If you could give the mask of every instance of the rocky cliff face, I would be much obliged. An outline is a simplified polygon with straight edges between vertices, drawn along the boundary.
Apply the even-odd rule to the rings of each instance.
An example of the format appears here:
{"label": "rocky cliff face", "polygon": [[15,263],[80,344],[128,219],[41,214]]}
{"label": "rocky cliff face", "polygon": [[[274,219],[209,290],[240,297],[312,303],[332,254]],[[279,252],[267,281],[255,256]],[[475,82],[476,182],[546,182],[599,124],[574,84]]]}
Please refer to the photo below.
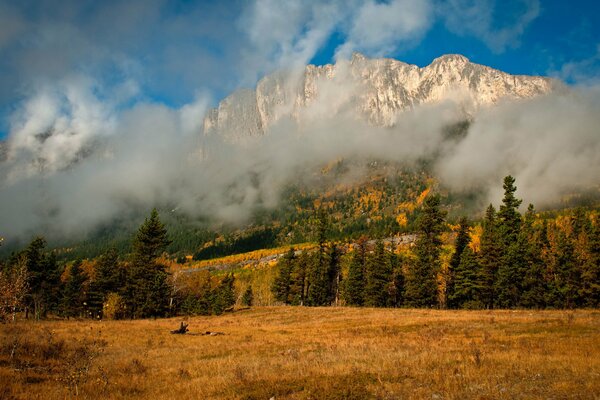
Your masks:
{"label": "rocky cliff face", "polygon": [[349,111],[375,125],[386,126],[393,125],[402,112],[423,105],[449,100],[458,104],[467,116],[479,108],[495,104],[504,99],[519,99],[528,98],[550,92],[557,86],[557,82],[549,78],[511,75],[486,66],[472,63],[462,55],[447,55],[437,58],[428,66],[421,68],[392,59],[369,59],[356,53],[350,61],[341,61],[334,65],[317,66],[309,65],[302,71],[277,72],[267,76],[257,83],[256,90],[239,90],[223,100],[218,107],[210,111],[204,121],[204,135],[221,134],[229,141],[236,142],[267,133],[270,126],[285,117],[300,121],[322,114],[326,116]]}

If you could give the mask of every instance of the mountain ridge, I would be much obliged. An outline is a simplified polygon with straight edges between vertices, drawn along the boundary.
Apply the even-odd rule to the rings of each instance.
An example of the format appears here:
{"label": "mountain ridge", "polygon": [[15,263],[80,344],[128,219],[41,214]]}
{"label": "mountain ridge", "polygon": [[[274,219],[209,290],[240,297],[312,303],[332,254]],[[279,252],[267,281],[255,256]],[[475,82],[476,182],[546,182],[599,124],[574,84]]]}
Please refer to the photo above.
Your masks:
{"label": "mountain ridge", "polygon": [[351,110],[371,124],[381,126],[392,126],[399,113],[424,105],[437,103],[447,100],[457,103],[466,116],[470,116],[479,108],[494,105],[505,99],[526,99],[552,92],[561,85],[557,80],[540,76],[512,75],[484,65],[473,63],[467,58],[459,54],[449,54],[438,57],[425,67],[420,67],[390,58],[368,58],[356,52],[351,59],[321,66],[310,65],[298,70],[280,70],[261,78],[254,89],[242,89],[234,92],[221,101],[217,107],[209,111],[204,119],[203,132],[205,136],[215,134],[222,135],[227,141],[238,142],[250,137],[264,135],[276,122],[287,117],[299,122],[308,116],[306,111],[320,102],[323,107],[334,113]]}

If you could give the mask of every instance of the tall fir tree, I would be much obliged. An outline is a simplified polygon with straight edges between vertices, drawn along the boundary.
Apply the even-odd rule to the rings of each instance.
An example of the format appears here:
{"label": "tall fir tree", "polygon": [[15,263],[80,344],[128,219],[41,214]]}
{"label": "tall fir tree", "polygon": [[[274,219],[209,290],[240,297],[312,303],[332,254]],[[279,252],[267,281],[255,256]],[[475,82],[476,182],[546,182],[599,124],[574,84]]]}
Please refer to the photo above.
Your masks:
{"label": "tall fir tree", "polygon": [[486,210],[485,218],[483,222],[483,229],[480,242],[479,262],[481,266],[481,299],[485,308],[490,309],[494,307],[497,302],[496,284],[498,268],[500,264],[502,256],[502,248],[498,231],[496,210],[491,203]]}
{"label": "tall fir tree", "polygon": [[273,282],[271,289],[276,300],[285,304],[291,304],[290,289],[292,282],[292,271],[296,261],[295,250],[292,246],[277,264],[277,274]]}
{"label": "tall fir tree", "polygon": [[74,262],[70,269],[68,278],[65,284],[62,292],[62,296],[60,304],[60,309],[62,314],[67,317],[81,317],[85,311],[84,303],[86,295],[84,291],[84,284],[87,279],[87,277],[81,268],[82,262],[80,259]]}
{"label": "tall fir tree", "polygon": [[450,295],[449,300],[456,308],[478,309],[484,307],[484,303],[481,299],[481,267],[478,259],[470,247],[466,246],[462,253],[460,261],[455,271],[454,278],[454,289]]}
{"label": "tall fir tree", "polygon": [[459,226],[455,242],[454,251],[448,266],[448,271],[446,279],[446,295],[447,301],[446,303],[449,308],[454,308],[459,305],[453,303],[450,299],[454,297],[454,287],[455,273],[458,268],[461,261],[461,257],[463,252],[470,242],[469,229],[469,223],[467,217],[462,217],[459,222]]}
{"label": "tall fir tree", "polygon": [[135,318],[158,317],[164,316],[167,312],[170,289],[168,281],[168,274],[164,265],[158,262],[158,258],[170,242],[167,237],[167,231],[159,218],[157,209],[153,209],[150,215],[140,227],[133,241],[133,254],[127,277],[127,282],[124,295],[128,311],[131,317]]}
{"label": "tall fir tree", "polygon": [[60,274],[58,265],[54,254],[46,252],[46,240],[42,237],[35,237],[22,254],[25,259],[25,263],[28,273],[28,285],[30,290],[26,300],[26,316],[28,316],[30,309],[34,314],[34,318],[39,319],[45,317],[49,311],[55,310],[59,302],[60,290]]}
{"label": "tall fir tree", "polygon": [[236,301],[234,287],[235,278],[233,273],[229,273],[222,279],[213,296],[213,313],[217,315],[221,314],[228,309],[234,306]]}
{"label": "tall fir tree", "polygon": [[365,275],[366,251],[367,239],[363,237],[359,239],[353,252],[348,269],[348,274],[345,280],[345,289],[344,296],[346,303],[351,306],[362,306],[364,303]]}
{"label": "tall fir tree", "polygon": [[438,305],[437,286],[437,281],[436,277],[441,265],[440,256],[442,243],[441,239],[441,235],[444,225],[445,212],[440,209],[440,199],[439,195],[426,197],[418,224],[419,235],[415,244],[414,252],[417,257],[410,267],[406,282],[405,296],[407,304],[413,307],[435,307]]}
{"label": "tall fir tree", "polygon": [[535,209],[531,203],[524,217],[518,241],[525,250],[525,255],[526,269],[522,286],[523,291],[521,296],[520,305],[527,308],[545,308],[546,304],[546,296],[547,288],[545,278],[545,272],[546,266],[543,258],[543,254],[547,245],[547,241],[545,225],[540,228],[535,228]]}
{"label": "tall fir tree", "polygon": [[581,284],[578,294],[582,302],[582,305],[586,307],[600,307],[600,218],[597,216],[594,224],[590,223],[586,224],[581,234],[583,243],[585,256],[581,258],[580,268]]}
{"label": "tall fir tree", "polygon": [[323,306],[329,304],[330,294],[329,270],[330,264],[329,251],[326,240],[327,219],[323,211],[319,211],[317,221],[317,240],[318,246],[317,250],[312,256],[309,264],[308,277],[307,298],[306,305],[313,306]]}
{"label": "tall fir tree", "polygon": [[366,266],[366,282],[364,292],[364,301],[366,306],[373,307],[385,307],[388,302],[388,285],[391,280],[391,270],[389,260],[386,254],[384,244],[382,240],[377,240],[375,246],[373,254],[367,259]]}
{"label": "tall fir tree", "polygon": [[497,284],[496,290],[497,294],[497,306],[501,308],[513,308],[519,305],[522,292],[522,285],[526,270],[524,249],[518,239],[521,225],[521,216],[518,210],[522,200],[516,198],[515,193],[517,189],[515,185],[515,180],[511,175],[504,177],[504,196],[498,214],[498,230],[501,246],[502,244],[502,256],[498,271]]}

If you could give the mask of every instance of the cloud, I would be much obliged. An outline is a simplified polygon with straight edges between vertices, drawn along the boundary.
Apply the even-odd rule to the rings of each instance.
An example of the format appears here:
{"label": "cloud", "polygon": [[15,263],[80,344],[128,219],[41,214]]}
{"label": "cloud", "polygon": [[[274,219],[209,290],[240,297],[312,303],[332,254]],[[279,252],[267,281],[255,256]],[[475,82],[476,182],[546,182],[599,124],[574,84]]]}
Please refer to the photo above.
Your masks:
{"label": "cloud", "polygon": [[361,5],[353,17],[348,30],[346,41],[336,49],[336,59],[348,58],[353,51],[360,51],[372,56],[381,56],[394,51],[400,46],[408,46],[411,41],[412,46],[416,46],[421,36],[429,29],[433,21],[432,15],[433,7],[430,1],[418,0],[393,0],[388,3],[379,3],[372,0]]}
{"label": "cloud", "polygon": [[[540,14],[540,7],[539,0],[523,0],[508,2],[497,2],[493,0],[483,0],[479,1],[467,0],[448,0],[439,4],[438,11],[439,16],[444,20],[447,28],[451,31],[462,36],[472,36],[482,41],[496,53],[502,53],[508,48],[515,48],[520,46],[519,39],[531,22],[535,20]],[[501,21],[495,16],[502,11],[506,13]]]}

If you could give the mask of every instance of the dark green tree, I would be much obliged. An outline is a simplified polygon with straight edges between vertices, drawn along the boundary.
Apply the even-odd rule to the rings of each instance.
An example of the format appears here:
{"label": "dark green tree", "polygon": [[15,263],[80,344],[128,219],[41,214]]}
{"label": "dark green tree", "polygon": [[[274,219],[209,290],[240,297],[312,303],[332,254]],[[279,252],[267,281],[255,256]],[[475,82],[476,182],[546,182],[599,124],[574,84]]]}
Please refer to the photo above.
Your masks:
{"label": "dark green tree", "polygon": [[481,300],[484,304],[484,308],[491,309],[497,302],[496,287],[497,273],[502,257],[502,248],[498,231],[496,211],[494,207],[490,204],[487,209],[483,225],[483,229],[480,242],[479,262],[481,266]]}
{"label": "dark green tree", "polygon": [[356,247],[353,251],[351,260],[348,269],[348,275],[345,280],[345,291],[344,295],[346,303],[351,306],[362,306],[364,303],[365,275],[366,263],[366,249],[367,241],[364,237],[358,240]]}
{"label": "dark green tree", "polygon": [[277,264],[277,273],[272,286],[272,291],[276,300],[289,305],[291,301],[290,294],[290,289],[292,282],[292,272],[296,261],[295,250],[292,246]]}
{"label": "dark green tree", "polygon": [[440,210],[440,199],[439,195],[430,196],[425,200],[418,224],[419,235],[415,244],[414,252],[417,258],[410,267],[406,282],[405,298],[408,305],[412,307],[435,307],[438,303],[436,274],[440,271],[441,234],[444,226],[445,211]]}
{"label": "dark green tree", "polygon": [[326,228],[326,217],[320,212],[318,220],[318,246],[317,250],[312,256],[309,265],[307,280],[307,292],[306,305],[313,306],[323,306],[329,304],[330,295],[329,291],[331,286],[329,280],[330,256],[328,247],[325,236]]}
{"label": "dark green tree", "polygon": [[21,256],[25,257],[25,262],[28,272],[28,283],[30,290],[26,300],[26,317],[31,309],[32,310],[36,319],[45,317],[49,311],[55,310],[59,302],[60,296],[60,271],[54,254],[46,252],[46,240],[42,237],[36,237],[23,252]]}
{"label": "dark green tree", "polygon": [[213,298],[213,302],[212,306],[214,314],[219,315],[230,308],[234,306],[236,301],[234,288],[235,276],[231,273],[225,276],[221,281],[219,285],[215,290]]}
{"label": "dark green tree", "polygon": [[582,257],[580,270],[581,282],[578,295],[582,301],[582,305],[586,307],[600,307],[600,220],[597,218],[594,225],[586,223],[585,227],[581,240],[584,244],[585,257]]}
{"label": "dark green tree", "polygon": [[81,317],[85,311],[84,303],[86,296],[84,289],[84,284],[87,279],[87,277],[81,268],[82,261],[79,259],[73,263],[70,269],[68,278],[65,284],[62,292],[62,296],[60,304],[60,309],[63,316],[70,317]]}
{"label": "dark green tree", "polygon": [[246,290],[245,290],[241,300],[242,305],[247,306],[249,307],[253,305],[254,298],[253,293],[252,287],[253,286],[249,285]]}
{"label": "dark green tree", "polygon": [[111,248],[99,257],[95,266],[95,276],[93,281],[89,285],[89,289],[87,293],[87,301],[89,315],[94,318],[102,316],[103,305],[107,297],[111,293],[120,293],[125,285],[126,275],[126,271],[119,262],[118,257],[118,253],[115,248]]}
{"label": "dark green tree", "polygon": [[366,282],[364,292],[364,301],[366,306],[373,307],[385,307],[388,303],[388,286],[391,281],[391,267],[385,249],[384,244],[382,240],[377,240],[375,246],[373,254],[367,259],[366,266]]}
{"label": "dark green tree", "polygon": [[525,255],[526,269],[522,286],[523,291],[520,302],[521,306],[527,308],[536,308],[540,309],[546,307],[546,294],[548,290],[545,279],[546,266],[542,255],[545,249],[548,245],[547,236],[547,231],[545,225],[540,229],[535,227],[535,208],[530,204],[524,217],[518,241],[525,251]]}
{"label": "dark green tree", "polygon": [[129,314],[132,318],[162,317],[167,313],[170,290],[168,279],[168,274],[164,265],[159,263],[157,259],[170,242],[167,237],[167,231],[159,218],[157,210],[153,209],[150,216],[140,227],[133,241],[133,254],[131,264],[128,271],[126,287],[124,289],[124,296]]}
{"label": "dark green tree", "polygon": [[496,289],[497,295],[497,306],[504,308],[513,308],[519,305],[523,289],[522,285],[525,275],[526,268],[525,261],[525,252],[519,239],[519,234],[521,226],[521,216],[518,209],[522,201],[514,196],[516,191],[515,180],[511,175],[504,178],[504,196],[498,214],[498,230],[500,241],[502,248],[502,255],[497,276],[497,285]]}
{"label": "dark green tree", "polygon": [[446,288],[447,306],[451,309],[459,306],[452,302],[451,298],[454,298],[454,285],[455,273],[459,266],[463,252],[470,242],[469,229],[469,224],[466,217],[462,217],[459,222],[459,226],[457,236],[455,241],[454,252],[449,263],[448,271],[446,281]]}
{"label": "dark green tree", "polygon": [[480,299],[481,290],[480,281],[481,277],[480,273],[481,267],[476,256],[470,247],[466,246],[463,251],[460,262],[455,271],[454,278],[454,291],[450,294],[449,301],[457,308],[478,309],[483,308],[484,304]]}

